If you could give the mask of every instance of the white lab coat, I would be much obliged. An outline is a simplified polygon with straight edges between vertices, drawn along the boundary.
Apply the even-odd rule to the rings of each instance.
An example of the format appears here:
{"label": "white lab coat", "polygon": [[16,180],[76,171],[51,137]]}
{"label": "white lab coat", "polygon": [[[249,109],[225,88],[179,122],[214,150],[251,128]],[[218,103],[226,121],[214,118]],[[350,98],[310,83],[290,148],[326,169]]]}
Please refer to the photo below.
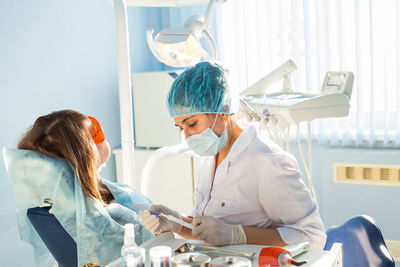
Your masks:
{"label": "white lab coat", "polygon": [[233,145],[228,155],[221,163],[216,170],[213,185],[212,184],[215,161],[215,157],[207,157],[200,170],[195,195],[195,205],[190,216],[213,216],[220,219],[226,223],[263,228],[276,228],[284,242],[288,244],[309,240],[311,249],[323,249],[326,239],[325,230],[318,211],[318,206],[302,180],[298,165],[294,157],[280,149],[276,144],[269,140],[258,136],[255,127],[249,127],[240,135]]}

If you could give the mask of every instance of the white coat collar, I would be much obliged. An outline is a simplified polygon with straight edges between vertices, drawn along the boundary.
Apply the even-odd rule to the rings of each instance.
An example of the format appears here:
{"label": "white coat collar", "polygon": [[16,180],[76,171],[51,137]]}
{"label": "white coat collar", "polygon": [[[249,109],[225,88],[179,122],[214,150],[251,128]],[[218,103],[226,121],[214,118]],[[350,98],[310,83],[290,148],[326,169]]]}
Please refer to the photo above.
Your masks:
{"label": "white coat collar", "polygon": [[[221,163],[218,167],[217,171],[224,175],[228,175],[229,169],[231,162],[232,161],[239,157],[248,147],[257,135],[257,134],[256,130],[254,126],[250,126],[244,130],[236,140],[232,146],[227,156]],[[212,160],[213,166],[216,166],[215,165],[215,156]]]}
{"label": "white coat collar", "polygon": [[[256,129],[253,125],[244,130],[234,143],[231,148],[229,152],[227,157],[222,161],[218,168],[217,172],[224,176],[228,175],[229,170],[230,162],[240,156],[248,147],[257,135]],[[205,161],[202,167],[200,176],[204,177],[204,179],[200,179],[199,187],[202,192],[210,192],[211,190],[213,177],[214,177],[215,160],[215,156],[206,157]],[[214,180],[214,185],[218,183],[218,179]],[[208,196],[204,196],[209,199],[209,194]],[[218,176],[216,172],[215,176]]]}
{"label": "white coat collar", "polygon": [[230,150],[226,159],[228,161],[234,160],[235,159],[240,156],[241,153],[246,149],[247,149],[250,144],[254,139],[257,135],[256,127],[252,126],[247,127],[249,128],[244,129],[244,130],[237,139],[232,146]]}

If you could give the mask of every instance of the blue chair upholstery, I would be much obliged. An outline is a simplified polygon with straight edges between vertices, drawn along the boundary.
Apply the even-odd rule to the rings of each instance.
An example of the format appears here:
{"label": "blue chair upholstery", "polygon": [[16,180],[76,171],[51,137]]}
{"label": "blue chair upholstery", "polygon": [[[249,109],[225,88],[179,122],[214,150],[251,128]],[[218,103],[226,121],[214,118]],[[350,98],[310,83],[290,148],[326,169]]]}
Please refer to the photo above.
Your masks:
{"label": "blue chair upholstery", "polygon": [[50,252],[61,267],[74,267],[78,266],[77,255],[77,246],[75,242],[62,226],[53,214],[49,213],[49,209],[52,207],[37,207],[35,208],[31,208],[27,210],[27,215],[31,223]]}
{"label": "blue chair upholstery", "polygon": [[390,267],[395,265],[392,255],[387,248],[380,230],[373,219],[371,217],[364,215],[359,215],[353,217],[341,225],[330,228],[327,232],[327,241],[324,250],[330,250],[334,242],[342,243],[343,247],[343,267],[350,267],[366,266],[377,267]]}

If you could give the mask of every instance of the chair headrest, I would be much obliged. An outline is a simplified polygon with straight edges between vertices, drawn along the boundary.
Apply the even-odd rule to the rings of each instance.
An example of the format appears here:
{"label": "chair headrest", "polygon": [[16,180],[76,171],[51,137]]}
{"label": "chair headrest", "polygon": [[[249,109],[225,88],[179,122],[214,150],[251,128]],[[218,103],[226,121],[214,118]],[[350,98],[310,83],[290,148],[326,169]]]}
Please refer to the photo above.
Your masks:
{"label": "chair headrest", "polygon": [[33,207],[40,206],[46,198],[54,201],[56,191],[60,184],[61,180],[69,186],[64,186],[61,194],[57,193],[57,198],[73,199],[73,189],[75,172],[72,166],[65,160],[47,156],[33,151],[8,148],[3,148],[3,156],[10,181],[12,185],[18,208],[23,208],[25,209]]}

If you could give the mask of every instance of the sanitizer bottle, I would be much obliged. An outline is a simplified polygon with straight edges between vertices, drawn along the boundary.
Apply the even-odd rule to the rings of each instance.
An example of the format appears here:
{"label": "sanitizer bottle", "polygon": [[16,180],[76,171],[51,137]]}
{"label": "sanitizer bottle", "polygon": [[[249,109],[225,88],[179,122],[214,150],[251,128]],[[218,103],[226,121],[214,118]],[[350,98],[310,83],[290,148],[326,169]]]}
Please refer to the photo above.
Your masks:
{"label": "sanitizer bottle", "polygon": [[132,224],[125,224],[124,243],[121,250],[121,257],[122,267],[144,267],[145,261],[145,249],[141,248],[136,245],[135,238],[134,225]]}

